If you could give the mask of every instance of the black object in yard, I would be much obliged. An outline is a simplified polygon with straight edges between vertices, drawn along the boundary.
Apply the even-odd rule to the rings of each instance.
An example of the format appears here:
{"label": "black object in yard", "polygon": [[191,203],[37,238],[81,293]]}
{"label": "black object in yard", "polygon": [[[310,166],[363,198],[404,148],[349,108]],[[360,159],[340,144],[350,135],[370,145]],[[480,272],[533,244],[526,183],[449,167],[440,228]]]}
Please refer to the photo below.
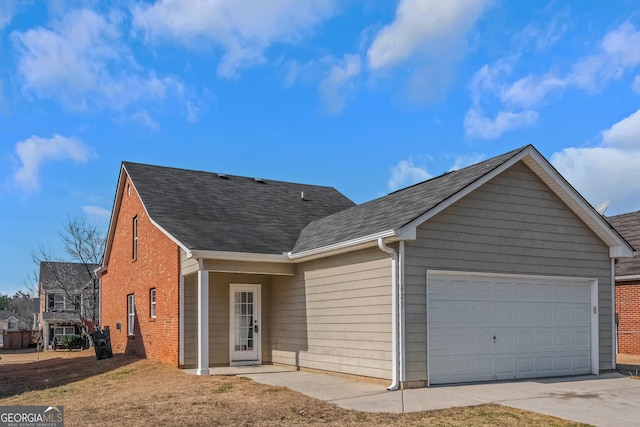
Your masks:
{"label": "black object in yard", "polygon": [[104,330],[97,329],[91,333],[92,336],[97,360],[99,360],[113,357],[112,349],[110,339],[110,332],[108,329]]}

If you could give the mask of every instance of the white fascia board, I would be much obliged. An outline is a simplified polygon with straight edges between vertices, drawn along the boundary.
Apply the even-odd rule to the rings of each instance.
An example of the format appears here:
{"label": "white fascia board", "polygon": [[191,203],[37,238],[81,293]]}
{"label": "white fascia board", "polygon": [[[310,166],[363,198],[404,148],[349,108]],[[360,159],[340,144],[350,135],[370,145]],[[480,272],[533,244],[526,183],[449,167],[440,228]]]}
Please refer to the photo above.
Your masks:
{"label": "white fascia board", "polygon": [[[155,221],[149,213],[145,204],[138,192],[135,184],[131,178],[130,182],[136,194],[142,205],[145,212],[151,223],[170,239],[172,241],[186,252],[187,256],[192,252],[186,246],[166,230],[159,224]],[[123,165],[123,170],[124,168],[126,172],[126,167],[125,169]]]}
{"label": "white fascia board", "polygon": [[141,203],[145,212],[151,223],[170,239],[172,241],[180,247],[189,255],[191,252],[188,248],[156,222],[151,216],[138,192],[134,182],[130,177],[123,163],[118,181],[116,196],[111,214],[110,222],[107,236],[107,240],[105,248],[105,253],[102,265],[99,270],[100,275],[108,270],[108,259],[110,255],[112,242],[115,231],[115,222],[116,217],[119,213],[125,189],[124,188],[125,176],[129,177],[129,181]]}
{"label": "white fascia board", "polygon": [[610,258],[626,258],[633,257],[637,255],[637,252],[636,252],[625,246],[613,246],[615,247],[610,247],[609,254]]}
{"label": "white fascia board", "polygon": [[202,259],[213,259],[235,261],[258,262],[266,262],[289,263],[290,261],[286,254],[268,254],[258,253],[236,252],[225,251],[203,250],[188,250],[187,253],[187,258]]}
{"label": "white fascia board", "polygon": [[629,275],[625,276],[615,276],[615,280],[616,282],[621,281],[625,281],[640,280],[640,275]]}
{"label": "white fascia board", "polygon": [[[559,173],[538,151],[529,147],[525,162],[536,175],[545,182],[554,193],[597,235],[610,247],[610,258],[628,257],[632,257],[634,250],[606,221]],[[530,161],[534,161],[537,168],[530,164]]]}
{"label": "white fascia board", "polygon": [[399,229],[399,233],[402,234],[409,232],[409,230],[413,230],[414,235],[417,227],[429,219],[446,209],[484,184],[509,168],[522,159],[528,154],[530,147],[527,147],[510,159],[495,169],[480,178],[442,202],[427,212],[418,217]]}
{"label": "white fascia board", "polygon": [[380,238],[394,237],[398,234],[396,230],[391,229],[382,232],[353,239],[333,244],[296,253],[289,252],[284,254],[290,259],[295,260],[305,258],[321,256],[328,256],[335,252],[339,252],[345,249],[367,243],[375,242]]}
{"label": "white fascia board", "polygon": [[469,185],[435,207],[402,227],[398,232],[403,233],[418,226],[450,206],[511,167],[519,161],[523,161],[585,224],[610,247],[610,258],[629,257],[633,256],[634,251],[624,239],[616,232],[610,226],[594,208],[586,202],[583,198],[553,167],[534,147],[528,146],[501,165]]}
{"label": "white fascia board", "polygon": [[118,180],[116,193],[113,207],[111,212],[109,226],[107,233],[107,239],[105,247],[105,251],[102,262],[102,265],[100,269],[100,275],[107,270],[107,263],[110,256],[111,249],[113,238],[115,231],[115,225],[114,221],[117,214],[119,212],[122,198],[122,194],[124,190],[124,181],[123,177],[127,174],[123,164],[121,166]]}

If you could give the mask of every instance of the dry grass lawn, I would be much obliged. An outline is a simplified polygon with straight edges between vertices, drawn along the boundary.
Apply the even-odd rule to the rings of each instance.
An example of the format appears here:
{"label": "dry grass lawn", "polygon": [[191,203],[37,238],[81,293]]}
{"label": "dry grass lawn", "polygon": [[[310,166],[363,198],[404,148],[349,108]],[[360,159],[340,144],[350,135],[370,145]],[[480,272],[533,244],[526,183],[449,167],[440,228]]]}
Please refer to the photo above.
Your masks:
{"label": "dry grass lawn", "polygon": [[20,353],[0,352],[0,405],[65,405],[65,426],[148,426],[152,425],[201,426],[223,425],[236,426],[302,426],[312,425],[335,426],[470,426],[574,426],[578,424],[530,412],[494,405],[487,405],[408,414],[372,414],[346,410],[325,402],[308,397],[283,387],[266,386],[240,377],[201,377],[187,374],[165,365],[124,355],[116,355],[111,359],[97,361],[92,350],[81,351],[40,353],[38,361],[36,353]]}

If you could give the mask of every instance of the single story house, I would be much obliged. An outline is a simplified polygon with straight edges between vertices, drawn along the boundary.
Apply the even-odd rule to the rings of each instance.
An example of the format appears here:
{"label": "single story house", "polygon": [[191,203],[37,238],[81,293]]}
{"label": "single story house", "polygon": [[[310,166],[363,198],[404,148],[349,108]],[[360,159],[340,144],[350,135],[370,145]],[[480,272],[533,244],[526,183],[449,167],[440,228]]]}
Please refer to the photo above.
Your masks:
{"label": "single story house", "polygon": [[390,389],[447,383],[588,374],[615,369],[615,337],[613,271],[616,259],[634,256],[634,248],[569,184],[533,146],[529,145],[358,205],[331,188],[124,162],[120,172],[102,265],[102,324],[110,329],[113,351],[133,353],[207,375],[214,366],[270,363],[386,380]]}
{"label": "single story house", "polygon": [[[615,270],[616,301],[618,352],[624,354],[640,355],[640,258],[622,258],[617,262]],[[609,221],[633,247],[640,247],[640,211],[608,217]]]}

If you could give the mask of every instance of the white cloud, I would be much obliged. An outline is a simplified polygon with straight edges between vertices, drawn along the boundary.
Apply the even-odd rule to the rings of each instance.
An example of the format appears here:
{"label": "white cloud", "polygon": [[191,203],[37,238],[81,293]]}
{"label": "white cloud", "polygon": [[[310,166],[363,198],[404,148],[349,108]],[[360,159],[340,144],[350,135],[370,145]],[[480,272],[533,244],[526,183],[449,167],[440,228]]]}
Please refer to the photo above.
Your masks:
{"label": "white cloud", "polygon": [[152,130],[158,130],[160,127],[159,123],[151,117],[147,110],[139,110],[130,116],[131,120],[144,126]]}
{"label": "white cloud", "polygon": [[402,160],[391,169],[391,176],[387,182],[389,189],[394,190],[423,181],[432,177],[424,168],[415,165],[413,159],[410,158],[406,160]]}
{"label": "white cloud", "polygon": [[569,82],[589,92],[597,92],[611,80],[620,78],[629,70],[640,64],[640,31],[637,31],[633,25],[627,22],[622,24],[619,28],[608,33],[601,42],[599,51],[592,55],[582,59],[574,64],[573,71],[567,78]]}
{"label": "white cloud", "polygon": [[484,11],[493,2],[484,0],[453,0],[449,1],[427,0],[401,0],[397,8],[394,21],[378,32],[367,53],[369,65],[374,69],[393,67],[407,60],[415,55],[425,56],[435,58],[449,57],[452,53],[457,56],[464,44],[467,33]]}
{"label": "white cloud", "polygon": [[610,208],[611,214],[633,211],[640,209],[640,155],[640,109],[626,118],[616,123],[602,133],[602,144],[595,147],[571,147],[551,155],[551,162],[570,183],[594,206],[607,200],[611,201]]}
{"label": "white cloud", "polygon": [[122,17],[115,12],[104,17],[89,9],[73,11],[52,23],[50,28],[38,27],[22,32],[12,32],[12,40],[19,53],[17,69],[24,91],[42,98],[55,98],[69,109],[82,110],[97,107],[115,110],[121,110],[135,103],[147,101],[159,103],[171,95],[182,97],[185,85],[172,77],[159,77],[153,72],[142,72],[122,39],[120,28]]}
{"label": "white cloud", "polygon": [[39,173],[43,164],[47,162],[61,160],[71,160],[77,163],[84,163],[88,161],[91,155],[89,148],[80,141],[74,137],[64,137],[57,134],[50,138],[44,138],[35,135],[23,141],[17,143],[15,149],[21,165],[14,175],[14,179],[17,184],[28,189],[35,189],[39,188]]}
{"label": "white cloud", "polygon": [[449,172],[462,169],[466,167],[477,163],[484,160],[485,156],[481,154],[474,154],[469,156],[457,156],[454,161],[454,165],[449,169]]}
{"label": "white cloud", "polygon": [[2,0],[0,3],[0,30],[4,29],[11,21],[15,15],[17,11],[18,4],[17,0]]}
{"label": "white cloud", "polygon": [[529,108],[537,105],[551,92],[558,89],[562,89],[566,85],[565,81],[551,74],[540,77],[530,75],[517,81],[511,85],[503,88],[500,98],[502,102],[520,107]]}
{"label": "white cloud", "polygon": [[105,220],[109,220],[111,215],[111,211],[103,207],[94,205],[81,206],[83,211],[88,217],[94,220],[102,221]]}
{"label": "white cloud", "polygon": [[345,103],[345,96],[349,91],[353,89],[352,79],[360,73],[361,69],[361,62],[359,56],[346,54],[341,61],[333,60],[334,64],[330,68],[328,75],[321,82],[318,89],[322,98],[327,112],[334,114],[342,113]]}
{"label": "white cloud", "polygon": [[[578,88],[590,93],[595,93],[614,79],[619,79],[629,71],[640,65],[640,32],[631,24],[625,23],[605,35],[595,52],[574,62],[569,73],[563,76],[555,72],[549,72],[541,76],[531,75],[518,79],[513,83],[508,82],[515,69],[513,58],[507,58],[482,67],[474,75],[469,86],[472,105],[466,115],[464,123],[467,136],[488,139],[496,138],[509,131],[535,124],[538,116],[537,109],[550,94],[569,88]],[[482,107],[489,100],[499,100],[495,119],[491,120],[484,115]],[[640,77],[636,76],[632,84],[633,89],[640,92]]]}
{"label": "white cloud", "polygon": [[225,51],[217,69],[218,76],[226,78],[238,77],[239,69],[254,66],[265,62],[264,53],[273,43],[294,43],[299,41],[315,27],[335,13],[334,0],[310,0],[301,2],[296,0],[264,0],[257,2],[253,1],[223,0],[204,2],[173,0],[160,0],[151,5],[133,7],[134,26],[144,32],[149,40],[163,38],[176,41],[193,48],[202,48],[203,42],[219,46]]}
{"label": "white cloud", "polygon": [[482,110],[475,108],[471,108],[466,114],[464,120],[464,126],[466,135],[473,138],[488,139],[495,139],[510,131],[523,127],[532,125],[537,121],[538,113],[531,110],[527,110],[520,112],[500,111],[494,119],[485,116]]}
{"label": "white cloud", "polygon": [[377,32],[367,52],[367,61],[369,68],[382,74],[401,66],[407,77],[403,90],[409,101],[420,104],[443,99],[447,90],[454,78],[455,72],[454,67],[465,54],[468,34],[482,14],[495,1],[491,0],[401,0],[398,5],[392,22]]}
{"label": "white cloud", "polygon": [[616,147],[622,150],[627,150],[640,151],[640,109],[624,119],[616,123],[608,129],[602,132],[602,141],[605,146],[609,146]]}

